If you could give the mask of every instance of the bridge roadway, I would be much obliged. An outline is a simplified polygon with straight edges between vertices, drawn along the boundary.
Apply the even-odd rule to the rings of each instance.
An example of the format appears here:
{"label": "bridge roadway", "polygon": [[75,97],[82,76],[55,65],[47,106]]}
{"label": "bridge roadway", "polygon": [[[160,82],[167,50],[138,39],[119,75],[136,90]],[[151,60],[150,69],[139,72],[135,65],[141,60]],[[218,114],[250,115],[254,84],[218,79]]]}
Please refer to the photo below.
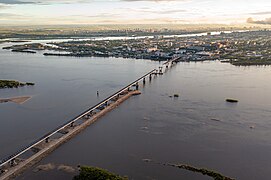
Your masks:
{"label": "bridge roadway", "polygon": [[[76,122],[85,118],[89,118],[95,116],[95,111],[102,111],[106,108],[110,101],[117,102],[121,95],[125,95],[128,91],[128,96],[123,97],[123,101],[127,99],[132,95],[136,93],[135,91],[129,94],[131,88],[135,86],[138,91],[138,84],[142,79],[145,85],[147,75],[151,81],[152,75],[162,74],[162,67],[159,67],[159,74],[157,69],[154,69],[147,73],[128,85],[112,95],[90,108],[82,113],[76,117],[61,125],[32,143],[19,150],[6,158],[0,161],[0,180],[4,179],[8,179],[14,175],[15,175],[15,171],[18,171],[18,169],[16,166],[21,163],[16,163],[15,160],[19,160],[20,156],[31,150],[37,150],[38,152],[29,158],[25,160],[25,165],[29,164],[36,159],[38,155],[39,157],[44,150],[50,152],[55,149],[50,150],[50,148],[54,148],[56,145],[56,143],[49,145],[45,146],[45,148],[41,149],[36,147],[41,146],[47,143],[48,144],[50,138],[58,133],[68,134],[67,139],[63,139],[61,143],[65,142],[64,140],[71,138],[69,133],[66,129],[74,127]],[[171,63],[176,62],[180,58],[175,58],[162,64],[168,67]],[[8,171],[13,167],[13,173]],[[65,138],[65,134],[63,137],[59,138],[61,141],[61,138]],[[80,132],[76,132],[76,134]],[[21,169],[24,167],[20,167]]]}

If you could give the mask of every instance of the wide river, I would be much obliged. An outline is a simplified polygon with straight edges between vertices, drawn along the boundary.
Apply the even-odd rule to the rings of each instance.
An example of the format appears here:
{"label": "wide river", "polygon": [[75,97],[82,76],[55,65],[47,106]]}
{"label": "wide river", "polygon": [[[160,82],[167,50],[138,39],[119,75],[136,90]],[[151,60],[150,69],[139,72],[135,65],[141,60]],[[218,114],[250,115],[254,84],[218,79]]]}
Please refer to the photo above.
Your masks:
{"label": "wide river", "polygon": [[[50,163],[70,165],[75,167],[79,164],[101,167],[122,175],[126,175],[131,179],[200,179],[210,179],[209,177],[183,170],[164,166],[157,163],[147,163],[142,159],[151,159],[156,162],[189,164],[198,167],[203,167],[217,171],[227,176],[242,180],[269,180],[271,169],[271,78],[271,66],[265,66],[238,67],[218,62],[206,62],[202,63],[180,63],[162,75],[154,79],[141,88],[142,95],[131,98],[71,140],[59,148],[38,164],[45,164]],[[121,88],[150,70],[159,66],[158,62],[143,60],[104,58],[43,57],[42,52],[35,54],[27,54],[15,53],[0,49],[0,79],[13,79],[21,81],[35,82],[36,86],[13,89],[0,89],[0,98],[19,96],[33,96],[30,100],[23,104],[7,103],[0,104],[0,159],[5,157],[57,127]],[[35,172],[31,169],[17,179],[71,179],[74,174],[56,170],[45,172]],[[225,103],[225,98],[235,98],[240,101],[236,104]],[[169,98],[174,94],[179,94],[180,98]],[[96,96],[96,91],[100,91],[100,97]],[[8,44],[1,44],[0,48]]]}

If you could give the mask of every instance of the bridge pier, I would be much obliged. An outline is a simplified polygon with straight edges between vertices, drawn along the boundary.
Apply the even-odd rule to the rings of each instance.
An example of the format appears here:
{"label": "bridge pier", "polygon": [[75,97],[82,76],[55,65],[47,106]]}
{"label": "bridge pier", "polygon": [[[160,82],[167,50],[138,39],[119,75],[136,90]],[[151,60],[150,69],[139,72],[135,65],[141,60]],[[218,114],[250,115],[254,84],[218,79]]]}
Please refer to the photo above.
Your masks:
{"label": "bridge pier", "polygon": [[139,88],[139,85],[137,81],[136,86],[136,90],[140,89]]}
{"label": "bridge pier", "polygon": [[144,76],[143,81],[143,85],[145,85],[146,81]]}
{"label": "bridge pier", "polygon": [[117,101],[118,97],[119,96],[116,96],[112,98],[111,101],[112,102],[113,102]]}
{"label": "bridge pier", "polygon": [[149,77],[149,81],[153,80],[152,79],[152,74],[150,74]]}
{"label": "bridge pier", "polygon": [[37,147],[33,147],[32,149],[31,147],[31,151],[35,153],[39,152],[41,149]]}
{"label": "bridge pier", "polygon": [[0,175],[5,172],[1,166],[0,168]]}
{"label": "bridge pier", "polygon": [[159,67],[159,74],[162,74],[162,71],[163,67]]}
{"label": "bridge pier", "polygon": [[14,166],[15,164],[15,159],[12,159],[10,162],[10,166]]}
{"label": "bridge pier", "polygon": [[73,121],[70,125],[70,127],[73,127],[74,126],[74,122]]}

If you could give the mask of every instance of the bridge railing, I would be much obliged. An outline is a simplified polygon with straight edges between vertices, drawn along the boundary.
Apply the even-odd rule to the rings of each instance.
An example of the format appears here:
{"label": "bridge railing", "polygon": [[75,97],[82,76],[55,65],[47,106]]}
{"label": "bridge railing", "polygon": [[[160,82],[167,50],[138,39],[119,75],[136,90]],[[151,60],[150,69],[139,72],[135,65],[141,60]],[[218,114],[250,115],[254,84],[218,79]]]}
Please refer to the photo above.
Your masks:
{"label": "bridge railing", "polygon": [[122,93],[130,88],[134,85],[135,85],[140,81],[149,75],[150,75],[158,70],[154,69],[153,70],[147,73],[128,85],[112,95],[95,105],[82,113],[74,118],[63,124],[59,126],[50,132],[46,134],[37,140],[30,144],[22,148],[13,154],[9,156],[1,161],[0,162],[0,168],[12,161],[16,158],[23,154],[27,151],[49,138],[56,134],[57,133],[61,130],[71,125],[71,123],[73,123],[77,121],[83,117],[99,107],[104,104],[111,100]]}

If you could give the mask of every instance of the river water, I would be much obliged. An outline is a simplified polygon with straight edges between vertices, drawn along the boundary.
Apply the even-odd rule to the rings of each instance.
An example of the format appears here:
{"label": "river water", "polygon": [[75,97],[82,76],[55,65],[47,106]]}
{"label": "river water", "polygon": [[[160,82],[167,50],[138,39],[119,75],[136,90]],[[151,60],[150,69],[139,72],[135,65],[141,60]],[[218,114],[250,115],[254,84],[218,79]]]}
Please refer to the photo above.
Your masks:
{"label": "river water", "polygon": [[[201,63],[180,63],[169,70],[163,76],[159,76],[141,88],[142,95],[131,98],[71,140],[59,148],[38,164],[54,163],[75,166],[81,164],[101,167],[122,175],[126,175],[131,179],[211,179],[202,175],[153,163],[145,163],[142,159],[151,159],[156,162],[163,163],[181,163],[215,170],[227,176],[243,180],[268,179],[271,171],[271,95],[271,67],[267,66],[236,67],[229,64],[223,64],[219,62],[205,62]],[[15,79],[21,81],[36,82],[35,86],[16,89],[0,89],[0,98],[29,95],[33,98],[21,105],[10,103],[0,104],[0,158],[4,157],[45,134],[121,88],[150,70],[159,66],[158,62],[142,60],[103,58],[44,57],[41,53],[31,54],[12,53],[8,51],[0,50],[0,79]],[[45,172],[35,172],[31,169],[17,179],[71,179],[74,174],[64,173],[58,170]],[[235,98],[240,101],[236,104],[225,103],[225,98]],[[180,98],[169,98],[175,93],[180,94]],[[98,89],[101,96],[95,96]]]}
{"label": "river water", "polygon": [[[0,98],[23,96],[32,96],[32,98],[23,105],[8,103],[0,104],[1,123],[0,130],[0,140],[1,144],[0,159],[16,150],[23,145],[28,144],[42,135],[46,134],[50,130],[74,117],[85,110],[133,81],[147,71],[154,68],[157,63],[150,61],[147,62],[142,60],[136,61],[131,61],[123,59],[87,58],[44,57],[42,53],[32,54],[13,53],[5,50],[0,50],[0,75],[1,79],[12,79],[24,82],[34,82],[37,84],[32,87],[26,87],[15,89],[0,89]],[[99,97],[95,94],[99,90]]]}

